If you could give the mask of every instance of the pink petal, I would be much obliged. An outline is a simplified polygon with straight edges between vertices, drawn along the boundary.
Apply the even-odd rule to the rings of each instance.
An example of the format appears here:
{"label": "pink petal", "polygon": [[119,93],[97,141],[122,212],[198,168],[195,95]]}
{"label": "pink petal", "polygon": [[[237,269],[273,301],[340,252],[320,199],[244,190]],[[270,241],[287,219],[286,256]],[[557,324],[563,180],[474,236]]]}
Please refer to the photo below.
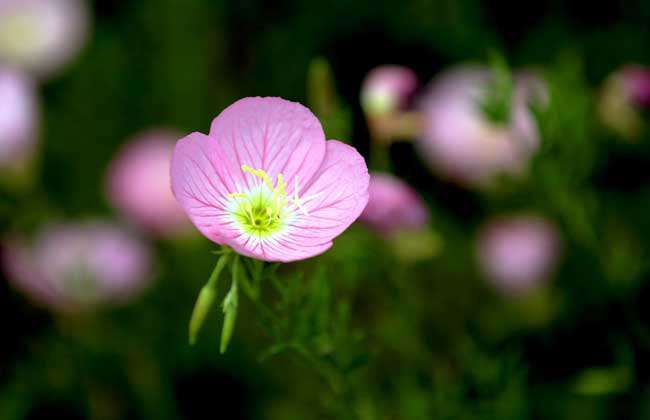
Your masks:
{"label": "pink petal", "polygon": [[224,154],[216,140],[201,133],[192,133],[177,142],[172,158],[171,167],[171,180],[173,193],[196,227],[207,237],[220,245],[224,243],[224,236],[231,236],[237,234],[223,222],[223,217],[226,213],[224,209],[227,201],[227,194],[237,191],[236,184],[233,174],[239,173]]}
{"label": "pink petal", "polygon": [[24,73],[0,65],[0,166],[6,167],[21,166],[25,165],[34,152],[37,140],[39,110],[37,96],[33,82]]}
{"label": "pink petal", "polygon": [[[236,163],[237,176],[249,187],[253,187],[257,181],[254,177],[241,171],[241,165],[247,165],[255,169],[263,169],[274,181],[280,172],[286,180],[292,180],[297,175],[303,184],[308,182],[321,165],[325,155],[325,137],[320,123],[310,110],[300,104],[277,98],[265,97],[243,98],[227,108],[211,123],[210,136],[216,139],[223,151],[226,160]],[[288,187],[288,192],[292,191],[291,183]]]}
{"label": "pink petal", "polygon": [[[312,183],[300,192],[300,198],[306,201],[303,207],[308,211],[307,215],[300,213],[286,234],[276,240],[269,240],[262,243],[249,244],[244,241],[232,245],[237,252],[271,261],[288,262],[308,258],[322,253],[332,246],[332,240],[350,226],[359,216],[367,204],[369,176],[366,164],[362,156],[352,147],[338,141],[331,140],[327,143],[327,152],[321,166],[314,176]],[[317,198],[309,200],[312,196]]]}

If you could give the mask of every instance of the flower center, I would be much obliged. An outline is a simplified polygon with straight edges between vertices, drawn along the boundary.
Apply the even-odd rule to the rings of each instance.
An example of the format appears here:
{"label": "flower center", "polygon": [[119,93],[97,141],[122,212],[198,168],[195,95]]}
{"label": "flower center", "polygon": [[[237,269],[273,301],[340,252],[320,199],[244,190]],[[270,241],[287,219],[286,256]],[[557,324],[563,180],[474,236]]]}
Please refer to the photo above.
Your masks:
{"label": "flower center", "polygon": [[297,215],[297,210],[301,210],[303,214],[308,215],[303,205],[306,202],[298,197],[298,181],[296,177],[293,194],[289,196],[286,192],[287,185],[284,181],[283,174],[278,174],[275,186],[265,170],[259,169],[254,169],[246,165],[242,165],[242,170],[253,176],[259,181],[256,186],[245,191],[228,194],[230,201],[227,207],[233,220],[242,232],[261,238],[267,237],[279,232],[290,225]]}

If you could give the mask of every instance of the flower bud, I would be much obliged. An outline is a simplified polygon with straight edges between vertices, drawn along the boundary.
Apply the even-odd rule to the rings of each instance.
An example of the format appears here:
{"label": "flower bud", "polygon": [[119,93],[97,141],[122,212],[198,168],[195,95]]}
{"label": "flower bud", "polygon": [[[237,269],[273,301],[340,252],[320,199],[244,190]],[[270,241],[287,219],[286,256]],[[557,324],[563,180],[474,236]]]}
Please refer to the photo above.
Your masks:
{"label": "flower bud", "polygon": [[361,94],[361,104],[365,113],[370,116],[387,114],[402,110],[407,106],[418,85],[418,80],[416,74],[410,69],[406,67],[390,65],[385,65],[373,69],[366,77],[362,85]]}
{"label": "flower bud", "polygon": [[197,299],[191,318],[189,328],[189,341],[191,345],[195,344],[197,338],[201,328],[204,323],[207,316],[214,305],[218,296],[218,283],[221,272],[222,272],[229,260],[229,255],[222,255],[218,261],[208,281],[201,290]]}

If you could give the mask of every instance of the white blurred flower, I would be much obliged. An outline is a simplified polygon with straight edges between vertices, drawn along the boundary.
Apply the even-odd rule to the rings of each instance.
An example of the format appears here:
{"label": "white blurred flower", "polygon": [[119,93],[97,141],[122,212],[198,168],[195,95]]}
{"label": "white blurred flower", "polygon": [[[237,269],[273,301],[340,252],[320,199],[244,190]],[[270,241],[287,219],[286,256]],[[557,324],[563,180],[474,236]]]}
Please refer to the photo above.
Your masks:
{"label": "white blurred flower", "polygon": [[58,71],[76,55],[85,42],[88,33],[89,17],[85,2],[81,0],[0,0],[0,63],[4,63],[27,71],[39,78],[47,77]]}
{"label": "white blurred flower", "polygon": [[529,106],[534,99],[544,101],[545,87],[541,80],[529,74],[523,74],[515,77],[510,112],[510,121],[498,123],[489,119],[482,108],[494,76],[488,68],[477,66],[462,66],[446,71],[433,80],[420,102],[423,122],[423,132],[418,140],[417,145],[423,156],[433,169],[441,175],[469,186],[485,186],[498,174],[520,174],[531,156],[538,147],[540,140],[538,130]]}

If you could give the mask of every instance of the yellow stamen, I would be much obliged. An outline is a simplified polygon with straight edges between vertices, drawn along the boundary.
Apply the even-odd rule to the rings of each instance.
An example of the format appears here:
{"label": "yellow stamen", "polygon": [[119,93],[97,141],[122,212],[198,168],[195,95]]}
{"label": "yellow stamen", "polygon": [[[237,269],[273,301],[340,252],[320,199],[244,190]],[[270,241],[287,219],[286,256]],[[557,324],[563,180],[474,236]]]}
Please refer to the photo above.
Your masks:
{"label": "yellow stamen", "polygon": [[242,165],[241,168],[243,172],[249,173],[261,179],[267,186],[271,191],[275,191],[271,181],[269,177],[264,170],[260,169],[256,170],[247,165]]}
{"label": "yellow stamen", "polygon": [[231,193],[227,194],[227,197],[232,198],[247,198],[247,196],[246,194],[237,192],[238,193]]}
{"label": "yellow stamen", "polygon": [[283,176],[280,172],[277,177],[277,188],[280,193],[281,194],[286,195],[285,190],[286,185],[283,180]]}
{"label": "yellow stamen", "polygon": [[277,174],[277,179],[274,185],[270,176],[262,169],[255,169],[247,165],[241,165],[241,171],[261,180],[265,188],[258,184],[253,190],[246,192],[236,192],[228,194],[227,197],[237,199],[237,216],[241,218],[244,228],[260,234],[268,230],[276,229],[281,226],[286,216],[297,210],[303,214],[308,215],[305,204],[315,198],[314,196],[302,200],[299,196],[299,182],[298,177],[294,177],[295,187],[290,196],[286,190],[287,186],[282,173]]}

